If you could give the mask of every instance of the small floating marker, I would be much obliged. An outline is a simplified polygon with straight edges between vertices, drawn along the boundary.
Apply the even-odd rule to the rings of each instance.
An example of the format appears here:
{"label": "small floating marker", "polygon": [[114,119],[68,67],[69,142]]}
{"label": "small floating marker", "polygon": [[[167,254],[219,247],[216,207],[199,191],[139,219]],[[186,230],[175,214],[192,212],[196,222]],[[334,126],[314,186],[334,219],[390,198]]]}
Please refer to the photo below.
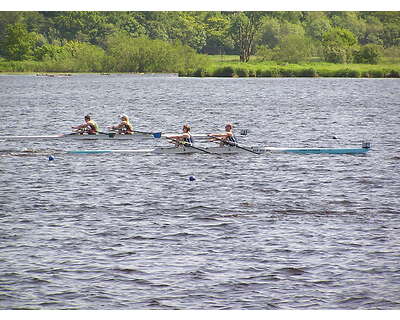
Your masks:
{"label": "small floating marker", "polygon": [[51,161],[55,159],[51,154],[48,158],[49,161]]}
{"label": "small floating marker", "polygon": [[194,176],[190,176],[189,179],[189,181],[195,181],[196,179]]}

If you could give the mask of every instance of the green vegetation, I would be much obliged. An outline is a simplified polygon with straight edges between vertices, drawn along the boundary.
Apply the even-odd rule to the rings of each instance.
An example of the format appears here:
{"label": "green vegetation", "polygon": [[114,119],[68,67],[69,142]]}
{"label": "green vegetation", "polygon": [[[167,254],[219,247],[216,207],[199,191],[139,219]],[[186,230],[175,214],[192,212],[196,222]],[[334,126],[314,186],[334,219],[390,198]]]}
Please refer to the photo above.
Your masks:
{"label": "green vegetation", "polygon": [[183,76],[254,77],[398,77],[400,70],[400,12],[305,12],[301,11],[283,12],[160,12],[109,12],[55,11],[51,12],[0,12],[0,72],[174,72]]}
{"label": "green vegetation", "polygon": [[379,65],[373,64],[339,64],[323,62],[312,62],[295,64],[283,63],[278,63],[271,61],[263,62],[256,58],[246,63],[241,63],[237,56],[229,55],[225,56],[209,56],[209,63],[207,67],[201,69],[201,72],[198,70],[189,71],[181,74],[181,76],[210,77],[332,77],[373,78],[399,78],[400,72],[400,64],[392,64],[388,63]]}

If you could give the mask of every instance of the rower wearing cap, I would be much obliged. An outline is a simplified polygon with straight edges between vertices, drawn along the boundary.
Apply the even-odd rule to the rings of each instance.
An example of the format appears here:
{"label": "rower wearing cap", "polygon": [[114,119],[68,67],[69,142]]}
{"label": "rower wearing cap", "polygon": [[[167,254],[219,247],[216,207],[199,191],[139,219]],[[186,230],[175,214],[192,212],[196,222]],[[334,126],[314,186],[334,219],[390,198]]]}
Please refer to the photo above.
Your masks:
{"label": "rower wearing cap", "polygon": [[86,122],[78,126],[72,127],[72,129],[74,129],[77,131],[81,134],[87,133],[88,134],[93,135],[97,134],[99,130],[99,126],[97,124],[94,120],[92,120],[90,115],[86,115],[84,118],[85,121]]}
{"label": "rower wearing cap", "polygon": [[184,124],[182,130],[183,131],[182,135],[173,136],[169,136],[168,138],[176,141],[174,141],[177,147],[180,145],[192,146],[193,144],[193,140],[192,136],[190,132],[191,129],[189,125],[188,124]]}
{"label": "rower wearing cap", "polygon": [[132,124],[131,124],[127,115],[122,114],[122,115],[119,116],[121,120],[121,121],[118,125],[109,127],[112,130],[117,130],[119,134],[133,134],[134,131],[133,128]]}
{"label": "rower wearing cap", "polygon": [[220,138],[218,139],[211,139],[211,141],[219,140],[223,140],[222,143],[223,145],[225,140],[228,144],[236,144],[237,142],[237,140],[233,133],[233,124],[231,123],[227,123],[225,126],[225,131],[224,133],[216,134],[209,134],[210,137]]}

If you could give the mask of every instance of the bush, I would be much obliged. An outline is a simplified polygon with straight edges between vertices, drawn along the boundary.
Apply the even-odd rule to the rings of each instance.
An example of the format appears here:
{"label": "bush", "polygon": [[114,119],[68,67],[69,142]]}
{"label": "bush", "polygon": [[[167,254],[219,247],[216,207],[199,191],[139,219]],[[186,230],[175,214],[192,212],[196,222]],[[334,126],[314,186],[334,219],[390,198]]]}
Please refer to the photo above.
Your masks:
{"label": "bush", "polygon": [[262,77],[263,75],[262,76],[263,70],[262,69],[258,69],[255,71],[256,77]]}
{"label": "bush", "polygon": [[192,75],[192,76],[197,77],[206,77],[208,74],[207,70],[204,68],[199,68],[193,72]]}
{"label": "bush", "polygon": [[41,72],[46,71],[45,66],[45,65],[39,62],[35,61],[8,61],[6,62],[0,62],[0,72]]}
{"label": "bush", "polygon": [[327,46],[323,48],[324,59],[327,63],[328,62],[339,64],[344,64],[353,62],[352,61],[353,49],[351,48],[347,48],[332,46]]}
{"label": "bush", "polygon": [[312,45],[310,40],[301,35],[293,34],[289,34],[281,39],[278,47],[273,50],[273,60],[280,62],[299,63],[299,62],[308,60],[311,56],[312,49]]}
{"label": "bush", "polygon": [[249,72],[249,77],[256,77],[256,71],[252,69],[250,69]]}
{"label": "bush", "polygon": [[292,69],[288,69],[280,68],[279,71],[279,75],[283,77],[295,77],[296,75],[295,71]]}
{"label": "bush", "polygon": [[400,78],[400,72],[396,70],[390,70],[386,75],[386,77],[391,78]]}
{"label": "bush", "polygon": [[263,62],[272,60],[273,52],[273,50],[269,49],[268,46],[257,46],[256,51],[256,58],[259,60]]}
{"label": "bush", "polygon": [[358,78],[362,77],[361,76],[361,72],[357,70],[349,69],[348,68],[346,69],[337,70],[335,73],[335,76],[338,77]]}
{"label": "bush", "polygon": [[242,77],[249,77],[249,70],[245,68],[236,68],[235,72],[237,76]]}
{"label": "bush", "polygon": [[303,77],[317,77],[318,75],[316,70],[312,68],[308,68],[310,69],[305,69],[299,70],[298,75],[298,76]]}
{"label": "bush", "polygon": [[361,77],[366,78],[371,78],[371,75],[369,71],[362,71],[361,73]]}
{"label": "bush", "polygon": [[190,77],[195,76],[195,73],[196,71],[192,69],[187,69],[183,70],[179,70],[178,72],[178,76],[181,77]]}
{"label": "bush", "polygon": [[370,71],[369,72],[370,76],[373,78],[383,78],[385,74],[383,70],[372,70]]}
{"label": "bush", "polygon": [[322,69],[318,69],[318,75],[321,77],[336,77],[336,72],[333,68],[333,70],[328,68],[326,69],[320,68]]}
{"label": "bush", "polygon": [[196,70],[206,66],[207,58],[196,53],[195,50],[178,42],[172,43],[160,40],[153,40],[145,38],[133,38],[126,34],[122,33],[116,33],[107,38],[106,45],[106,52],[108,56],[106,68],[108,71],[127,72],[176,72],[186,70]]}
{"label": "bush", "polygon": [[270,69],[265,69],[263,70],[258,70],[257,73],[257,77],[272,77],[272,73]]}
{"label": "bush", "polygon": [[235,70],[230,66],[225,67],[219,68],[214,71],[213,76],[218,77],[233,77],[237,74],[235,74]]}
{"label": "bush", "polygon": [[378,64],[382,54],[382,50],[381,46],[374,44],[367,44],[354,52],[354,61],[355,63],[368,64]]}

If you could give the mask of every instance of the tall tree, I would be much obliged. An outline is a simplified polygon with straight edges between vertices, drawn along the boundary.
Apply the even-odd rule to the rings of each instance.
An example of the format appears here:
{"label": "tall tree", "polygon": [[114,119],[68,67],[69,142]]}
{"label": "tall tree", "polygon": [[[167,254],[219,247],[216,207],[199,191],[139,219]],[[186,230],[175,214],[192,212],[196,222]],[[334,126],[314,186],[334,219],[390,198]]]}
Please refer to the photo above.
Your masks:
{"label": "tall tree", "polygon": [[232,42],[227,35],[228,35],[229,21],[228,17],[225,16],[218,12],[214,12],[208,14],[204,20],[205,24],[207,38],[205,47],[203,48],[202,52],[210,54],[219,54],[226,53],[231,51],[233,46]]}
{"label": "tall tree", "polygon": [[328,31],[331,27],[331,25],[328,17],[322,12],[312,11],[314,12],[307,12],[305,22],[304,21],[306,31],[308,35],[312,38],[316,40],[321,41],[323,37],[323,34]]}
{"label": "tall tree", "polygon": [[258,32],[262,23],[262,12],[238,12],[240,13],[235,13],[231,19],[231,23],[229,31],[230,35],[234,41],[235,45],[239,50],[240,54],[240,62],[248,62],[250,58],[254,51],[255,45],[255,39]]}
{"label": "tall tree", "polygon": [[20,23],[7,25],[4,38],[1,44],[3,48],[3,55],[6,59],[13,60],[29,60],[33,58],[33,53],[39,41],[41,41],[43,37],[35,32],[28,32],[25,25]]}
{"label": "tall tree", "polygon": [[356,37],[351,31],[344,29],[336,27],[331,29],[323,35],[323,43],[325,59],[326,61],[336,63],[346,63],[351,62],[354,47],[357,43]]}
{"label": "tall tree", "polygon": [[184,44],[188,45],[193,48],[199,52],[203,48],[206,43],[206,35],[205,26],[198,15],[194,13],[188,12],[170,12],[170,23],[167,29],[168,36],[170,40],[179,40]]}

